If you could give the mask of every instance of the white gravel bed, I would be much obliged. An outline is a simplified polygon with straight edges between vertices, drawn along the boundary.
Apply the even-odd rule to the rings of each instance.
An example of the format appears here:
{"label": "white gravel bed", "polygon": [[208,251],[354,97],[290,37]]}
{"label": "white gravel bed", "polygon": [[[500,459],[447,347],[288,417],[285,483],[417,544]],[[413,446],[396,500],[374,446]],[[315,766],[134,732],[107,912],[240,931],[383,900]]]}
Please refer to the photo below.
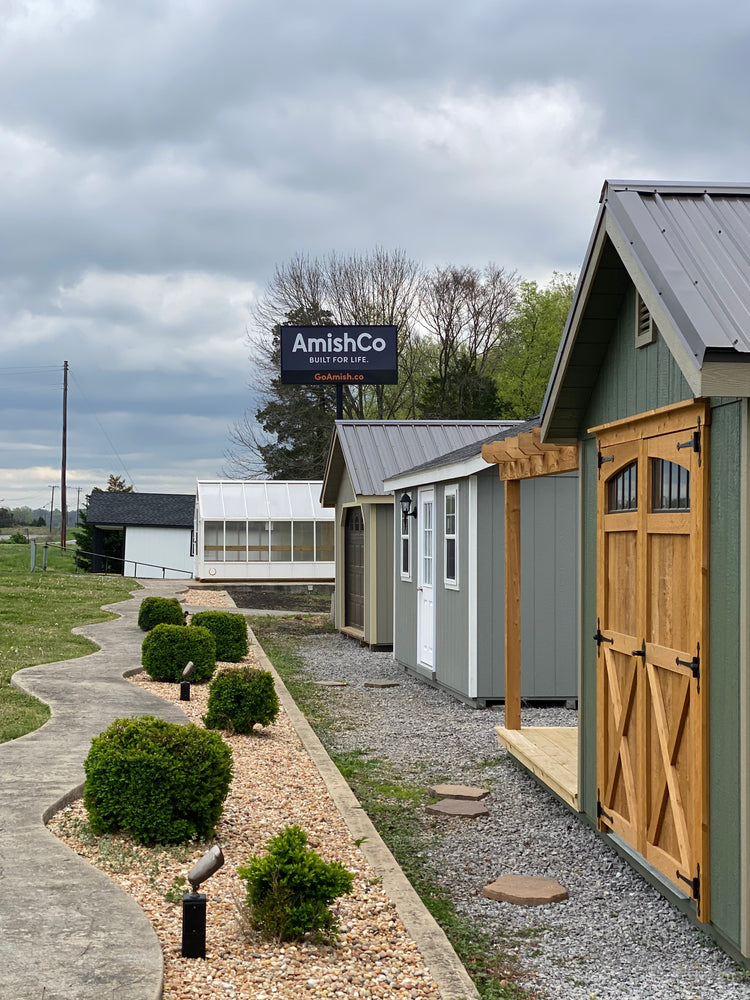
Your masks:
{"label": "white gravel bed", "polygon": [[[126,837],[95,838],[88,830],[81,800],[54,816],[48,827],[82,856],[104,870],[140,903],[161,941],[165,968],[163,1000],[317,1000],[330,997],[346,1000],[438,1000],[438,988],[375,873],[353,841],[321,777],[282,708],[276,722],[250,736],[222,734],[232,749],[234,778],[213,842],[221,844],[226,863],[201,889],[207,893],[207,960],[181,958],[181,888],[176,885],[211,844],[205,843],[162,850],[142,848]],[[309,842],[325,860],[340,860],[355,876],[353,895],[341,897],[333,906],[340,922],[340,935],[333,944],[298,943],[279,945],[265,941],[256,931],[244,935],[236,904],[244,898],[244,887],[235,870],[255,854],[262,853],[269,838],[289,824],[298,824],[308,832]],[[192,685],[190,702],[178,702],[180,685],[157,683],[140,673],[130,680],[183,708],[190,719],[199,724],[207,706],[207,685]],[[252,650],[247,662],[256,663]]]}
{"label": "white gravel bed", "polygon": [[[329,689],[338,724],[332,738],[336,750],[360,750],[389,761],[406,778],[428,785],[437,781],[483,785],[493,790],[485,802],[490,816],[478,819],[425,820],[444,833],[430,842],[427,861],[458,907],[505,948],[518,954],[530,985],[547,997],[571,1000],[620,1000],[624,997],[676,1000],[749,1000],[749,976],[640,877],[581,820],[532,779],[497,742],[493,727],[503,724],[503,712],[473,708],[405,673],[389,653],[375,653],[340,635],[309,638],[301,647],[307,670],[318,680],[346,680],[347,687]],[[555,878],[568,889],[570,898],[563,903],[531,908],[487,900],[479,894],[484,886],[506,872]],[[575,725],[577,714],[562,707],[524,709],[523,725]],[[377,678],[399,680],[398,688],[365,689],[364,681]]]}

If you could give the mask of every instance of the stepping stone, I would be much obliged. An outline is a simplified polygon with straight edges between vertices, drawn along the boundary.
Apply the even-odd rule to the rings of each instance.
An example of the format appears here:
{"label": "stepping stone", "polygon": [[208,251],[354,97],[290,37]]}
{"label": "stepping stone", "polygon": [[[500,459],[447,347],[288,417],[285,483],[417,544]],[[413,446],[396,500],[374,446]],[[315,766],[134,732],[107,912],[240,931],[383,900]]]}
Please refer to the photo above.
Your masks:
{"label": "stepping stone", "polygon": [[455,799],[444,799],[439,802],[432,805],[427,805],[427,812],[438,815],[474,818],[488,814],[486,807],[480,802]]}
{"label": "stepping stone", "polygon": [[375,680],[364,681],[364,688],[388,688],[400,686],[400,682],[388,679],[373,679]]}
{"label": "stepping stone", "polygon": [[524,906],[532,906],[545,905],[562,901],[568,898],[568,892],[561,884],[554,880],[545,878],[509,874],[502,876],[492,883],[483,888],[482,895],[487,898],[499,901],[503,901]]}
{"label": "stepping stone", "polygon": [[323,681],[318,681],[316,682],[318,686],[333,688],[343,687],[348,686],[348,682],[341,680],[325,680]]}
{"label": "stepping stone", "polygon": [[450,799],[474,801],[478,801],[488,796],[490,793],[488,789],[477,788],[469,786],[454,784],[440,784],[428,787],[428,793],[441,798]]}

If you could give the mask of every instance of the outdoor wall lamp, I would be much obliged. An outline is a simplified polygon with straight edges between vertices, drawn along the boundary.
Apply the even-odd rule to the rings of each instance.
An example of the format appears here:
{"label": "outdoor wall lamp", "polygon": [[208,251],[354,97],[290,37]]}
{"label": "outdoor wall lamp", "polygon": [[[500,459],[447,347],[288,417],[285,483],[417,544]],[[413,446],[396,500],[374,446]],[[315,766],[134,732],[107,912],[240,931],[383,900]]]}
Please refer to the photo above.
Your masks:
{"label": "outdoor wall lamp", "polygon": [[403,517],[417,517],[417,510],[416,506],[411,510],[412,500],[408,493],[403,493],[401,496],[399,501]]}
{"label": "outdoor wall lamp", "polygon": [[224,864],[224,858],[220,846],[215,845],[196,862],[187,877],[191,887],[191,892],[183,894],[182,957],[206,959],[206,895],[197,891],[199,887]]}

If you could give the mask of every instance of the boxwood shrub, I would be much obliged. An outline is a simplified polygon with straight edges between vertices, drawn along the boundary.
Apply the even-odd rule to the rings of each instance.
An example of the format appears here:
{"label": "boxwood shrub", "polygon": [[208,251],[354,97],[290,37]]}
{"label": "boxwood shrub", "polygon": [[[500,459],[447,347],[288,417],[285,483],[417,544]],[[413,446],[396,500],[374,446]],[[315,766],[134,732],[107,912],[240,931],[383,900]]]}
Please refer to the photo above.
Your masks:
{"label": "boxwood shrub", "polygon": [[190,625],[159,624],[154,627],[145,638],[142,645],[142,665],[151,678],[158,681],[177,682],[181,680],[184,669],[189,661],[193,662],[195,668],[190,680],[196,683],[208,681],[214,673],[216,664],[215,649],[215,642],[212,635],[206,628]]}
{"label": "boxwood shrub", "polygon": [[272,939],[283,941],[299,939],[311,932],[324,932],[330,937],[335,936],[338,920],[328,907],[338,896],[352,893],[353,875],[339,862],[326,863],[315,851],[307,846],[307,834],[298,826],[288,826],[267,843],[267,855],[252,857],[246,866],[238,867],[237,874],[246,884],[246,903],[252,923]]}
{"label": "boxwood shrub", "polygon": [[276,719],[279,709],[279,702],[271,673],[245,666],[227,668],[217,673],[209,686],[208,710],[203,721],[208,728],[229,730],[238,733],[251,734],[255,724],[268,725]]}
{"label": "boxwood shrub", "polygon": [[191,624],[207,628],[214,637],[216,645],[216,659],[220,661],[237,662],[248,653],[248,642],[247,623],[244,615],[240,614],[217,611],[204,611],[195,613],[191,618]]}
{"label": "boxwood shrub", "polygon": [[143,631],[149,631],[159,624],[164,623],[176,625],[184,625],[184,611],[177,598],[167,598],[155,596],[150,596],[142,600],[139,611],[138,624]]}
{"label": "boxwood shrub", "polygon": [[83,798],[92,830],[98,834],[122,831],[144,844],[181,842],[190,839],[204,839],[210,836],[220,817],[232,776],[231,750],[219,735],[192,724],[179,725],[151,716],[118,719],[93,740],[84,765],[86,777]]}

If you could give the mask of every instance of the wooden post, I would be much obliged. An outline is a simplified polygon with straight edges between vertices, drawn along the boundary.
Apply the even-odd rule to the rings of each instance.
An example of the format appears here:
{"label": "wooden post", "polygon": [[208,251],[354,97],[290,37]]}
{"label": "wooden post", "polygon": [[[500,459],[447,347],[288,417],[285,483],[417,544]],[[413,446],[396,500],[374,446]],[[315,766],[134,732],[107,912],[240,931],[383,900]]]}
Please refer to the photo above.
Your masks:
{"label": "wooden post", "polygon": [[519,730],[521,726],[521,588],[520,582],[521,568],[520,480],[506,480],[504,484],[505,490],[505,697],[505,729]]}

